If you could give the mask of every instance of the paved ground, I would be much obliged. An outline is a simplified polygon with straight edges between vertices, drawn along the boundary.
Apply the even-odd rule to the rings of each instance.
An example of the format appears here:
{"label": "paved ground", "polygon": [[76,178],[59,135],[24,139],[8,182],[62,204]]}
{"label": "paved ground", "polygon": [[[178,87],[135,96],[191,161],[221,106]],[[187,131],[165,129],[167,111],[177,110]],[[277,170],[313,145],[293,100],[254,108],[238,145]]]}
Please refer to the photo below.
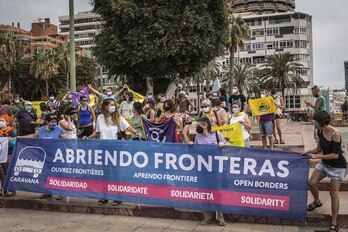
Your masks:
{"label": "paved ground", "polygon": [[[190,231],[213,232],[297,232],[314,231],[315,228],[311,228],[292,226],[281,226],[254,224],[230,223],[226,226],[222,227],[215,225],[201,226],[198,221],[164,219],[136,217],[114,216],[64,213],[40,211],[16,209],[0,209],[0,231],[4,232],[11,231],[21,231],[32,232],[37,231],[64,232],[72,231],[76,232],[81,231],[85,232],[94,231],[149,232],[181,232]],[[346,228],[339,231],[348,231]],[[323,231],[324,227],[319,229]]]}

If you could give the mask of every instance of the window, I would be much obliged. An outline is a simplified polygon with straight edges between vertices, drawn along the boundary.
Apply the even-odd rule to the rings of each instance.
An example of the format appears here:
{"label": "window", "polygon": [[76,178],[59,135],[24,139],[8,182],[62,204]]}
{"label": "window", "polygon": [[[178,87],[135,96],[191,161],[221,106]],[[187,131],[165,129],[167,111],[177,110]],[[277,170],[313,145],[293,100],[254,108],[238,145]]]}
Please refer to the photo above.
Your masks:
{"label": "window", "polygon": [[301,103],[300,96],[285,96],[285,100],[286,108],[290,109],[301,108]]}
{"label": "window", "polygon": [[264,43],[253,43],[253,50],[263,50],[264,48]]}
{"label": "window", "polygon": [[309,43],[308,41],[301,40],[297,41],[299,40],[295,41],[295,48],[307,48],[307,47]]}
{"label": "window", "polygon": [[306,62],[310,61],[310,58],[308,54],[294,54],[293,56],[296,61],[299,61]]}
{"label": "window", "polygon": [[300,69],[296,70],[296,74],[302,76],[308,76],[309,72],[309,70],[307,69],[301,68],[303,69]]}
{"label": "window", "polygon": [[253,57],[253,64],[258,64],[265,63],[265,57]]}
{"label": "window", "polygon": [[270,26],[272,24],[278,24],[289,23],[291,22],[291,18],[290,17],[288,18],[272,19],[269,21]]}
{"label": "window", "polygon": [[252,37],[257,37],[264,36],[264,29],[256,29],[251,31]]}
{"label": "window", "polygon": [[266,30],[267,36],[272,36],[279,35],[279,28],[267,28]]}
{"label": "window", "polygon": [[308,35],[308,31],[306,27],[295,27],[294,30],[294,34]]}

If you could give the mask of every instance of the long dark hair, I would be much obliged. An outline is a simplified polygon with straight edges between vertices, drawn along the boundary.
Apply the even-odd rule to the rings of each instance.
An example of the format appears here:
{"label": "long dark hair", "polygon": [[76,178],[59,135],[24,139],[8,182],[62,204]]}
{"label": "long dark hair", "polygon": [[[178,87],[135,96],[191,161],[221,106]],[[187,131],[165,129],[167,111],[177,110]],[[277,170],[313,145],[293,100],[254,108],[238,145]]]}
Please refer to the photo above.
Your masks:
{"label": "long dark hair", "polygon": [[133,105],[135,111],[140,115],[144,114],[142,107],[142,104],[139,102],[134,102]]}

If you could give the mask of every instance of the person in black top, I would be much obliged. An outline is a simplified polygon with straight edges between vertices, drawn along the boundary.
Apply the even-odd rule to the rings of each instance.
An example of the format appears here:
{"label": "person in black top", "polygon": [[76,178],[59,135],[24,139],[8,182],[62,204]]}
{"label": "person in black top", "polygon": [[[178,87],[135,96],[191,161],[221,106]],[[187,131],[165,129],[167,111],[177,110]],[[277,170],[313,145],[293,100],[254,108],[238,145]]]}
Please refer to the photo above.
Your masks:
{"label": "person in black top", "polygon": [[[314,115],[313,119],[319,124],[321,128],[318,132],[318,140],[316,148],[302,153],[312,159],[319,159],[320,161],[316,166],[314,171],[311,176],[309,182],[309,188],[315,200],[311,204],[307,206],[307,210],[311,211],[318,207],[322,207],[322,203],[319,198],[318,184],[323,178],[327,177],[331,179],[330,189],[332,216],[331,226],[329,231],[338,231],[337,218],[340,204],[338,192],[342,181],[345,175],[346,168],[346,162],[344,156],[342,155],[341,142],[341,137],[337,129],[330,125],[330,115],[325,111],[320,111]],[[317,153],[322,152],[322,155]]]}
{"label": "person in black top", "polygon": [[232,113],[231,111],[232,107],[232,103],[235,102],[240,102],[241,106],[241,112],[245,111],[247,107],[246,101],[246,97],[242,94],[241,95],[239,86],[235,85],[234,84],[232,94],[229,98],[229,109],[230,113]]}
{"label": "person in black top", "polygon": [[24,108],[19,110],[16,115],[16,120],[17,120],[19,124],[18,133],[16,133],[20,136],[22,136],[30,134],[34,134],[35,132],[37,117],[37,115],[35,111],[32,107],[32,103],[30,101],[26,101],[24,105]]}

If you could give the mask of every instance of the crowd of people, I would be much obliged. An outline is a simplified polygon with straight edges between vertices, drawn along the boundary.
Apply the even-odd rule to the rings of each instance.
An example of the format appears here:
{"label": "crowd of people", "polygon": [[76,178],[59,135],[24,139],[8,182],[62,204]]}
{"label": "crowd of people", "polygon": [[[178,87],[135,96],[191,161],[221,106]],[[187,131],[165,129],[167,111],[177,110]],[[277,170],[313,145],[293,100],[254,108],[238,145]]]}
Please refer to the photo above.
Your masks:
{"label": "crowd of people", "polygon": [[[160,93],[155,96],[151,93],[147,94],[143,102],[135,102],[133,93],[128,90],[128,86],[124,85],[118,92],[114,92],[112,88],[107,88],[105,93],[99,91],[88,85],[89,92],[100,98],[101,102],[96,99],[95,104],[89,104],[87,96],[82,95],[79,100],[79,104],[74,106],[72,93],[68,93],[60,100],[51,94],[49,100],[40,104],[41,115],[37,115],[30,101],[25,101],[17,95],[11,100],[3,100],[0,109],[0,133],[2,137],[8,137],[10,146],[8,162],[0,166],[0,181],[3,182],[16,138],[65,139],[83,139],[146,140],[146,134],[143,127],[142,118],[152,123],[163,123],[173,118],[176,126],[176,142],[191,144],[216,144],[221,148],[227,142],[220,132],[212,132],[213,127],[236,123],[240,123],[245,146],[250,148],[251,126],[250,114],[246,96],[241,93],[239,86],[234,86],[232,94],[228,97],[225,90],[221,88],[218,93],[208,92],[197,111],[198,116],[195,125],[195,136],[192,136],[192,113],[195,107],[184,91],[180,91],[176,99],[166,99],[165,95]],[[310,158],[322,160],[317,166],[309,181],[310,190],[313,194],[315,201],[307,207],[309,211],[321,206],[317,186],[319,181],[326,176],[332,179],[331,190],[333,213],[332,228],[337,228],[337,218],[339,202],[337,193],[341,182],[344,176],[345,163],[342,159],[341,138],[337,130],[330,125],[329,117],[325,111],[325,100],[320,94],[320,88],[313,87],[312,91],[316,101],[313,105],[309,100],[305,103],[314,109],[315,113],[314,118],[316,122],[316,135],[319,139],[317,148],[303,153],[308,154]],[[263,148],[273,149],[275,143],[285,144],[281,126],[281,121],[285,107],[283,98],[278,94],[276,89],[261,91],[260,98],[272,96],[277,112],[260,116],[259,123],[260,134],[262,138]],[[201,224],[209,224],[214,220],[211,212],[204,212],[204,220]],[[225,225],[223,214],[217,213],[218,225]],[[108,199],[101,199],[97,203],[101,205],[108,203]],[[13,196],[15,191],[2,193],[7,196]],[[53,197],[48,194],[43,194],[43,198]],[[324,155],[313,155],[322,151]],[[116,201],[111,204],[116,205],[121,203]]]}

